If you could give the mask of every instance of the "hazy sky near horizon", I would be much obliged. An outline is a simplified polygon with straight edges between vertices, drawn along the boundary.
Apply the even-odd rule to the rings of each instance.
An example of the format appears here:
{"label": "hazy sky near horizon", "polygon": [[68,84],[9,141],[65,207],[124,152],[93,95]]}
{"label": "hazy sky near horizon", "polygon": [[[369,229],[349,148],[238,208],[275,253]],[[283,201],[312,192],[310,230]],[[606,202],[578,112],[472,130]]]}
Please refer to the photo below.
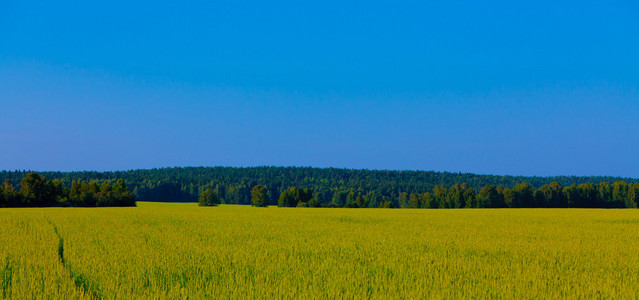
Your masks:
{"label": "hazy sky near horizon", "polygon": [[0,0],[0,170],[115,170],[178,166],[252,166],[265,165],[384,169],[404,169],[518,175],[603,175],[639,177],[639,3],[632,1],[327,1],[312,3],[302,1],[44,1]]}

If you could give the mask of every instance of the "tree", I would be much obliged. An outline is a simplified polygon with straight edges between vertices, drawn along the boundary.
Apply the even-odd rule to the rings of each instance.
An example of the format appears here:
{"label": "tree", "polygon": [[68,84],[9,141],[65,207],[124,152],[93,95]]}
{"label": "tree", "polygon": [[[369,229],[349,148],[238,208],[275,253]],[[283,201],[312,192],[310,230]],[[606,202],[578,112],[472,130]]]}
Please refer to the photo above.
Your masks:
{"label": "tree", "polygon": [[626,182],[622,181],[617,181],[613,183],[613,200],[618,203],[624,205],[621,207],[629,207],[628,198],[628,185]]}
{"label": "tree", "polygon": [[433,200],[437,202],[438,202],[437,207],[442,208],[447,208],[449,207],[447,201],[446,202],[447,194],[448,190],[443,186],[442,185],[438,185],[434,187],[433,192]]}
{"label": "tree", "polygon": [[297,207],[301,199],[301,194],[304,194],[304,198],[306,195],[303,190],[301,193],[298,188],[294,187],[290,187],[290,188],[281,193],[278,202],[278,206],[281,207]]}
{"label": "tree", "polygon": [[226,197],[226,189],[224,185],[216,184],[215,187],[214,191],[218,194],[218,198],[219,198],[221,202],[226,203],[225,201]]}
{"label": "tree", "polygon": [[585,183],[580,185],[579,184],[578,189],[580,194],[579,198],[581,202],[582,203],[579,203],[577,207],[581,207],[588,208],[596,207],[597,199],[597,194],[598,194],[595,186],[591,183]]}
{"label": "tree", "polygon": [[364,199],[363,201],[369,205],[366,207],[375,208],[379,207],[379,198],[380,198],[379,194],[375,191],[370,191],[363,197]]}
{"label": "tree", "polygon": [[107,206],[112,207],[116,207],[136,206],[135,198],[126,185],[123,179],[119,179],[112,185],[108,182],[104,182],[100,188],[100,191],[97,195],[97,200],[95,206],[101,207],[105,207]]}
{"label": "tree", "polygon": [[309,188],[306,188],[302,189],[298,189],[298,202],[302,202],[307,203],[313,199],[313,193]]}
{"label": "tree", "polygon": [[83,206],[87,207],[104,206],[135,206],[135,196],[126,186],[123,179],[118,179],[112,187],[110,180],[103,181],[102,186],[95,180],[91,182],[73,180],[70,189],[66,188],[60,179],[46,180],[45,177],[37,173],[32,172],[25,175],[20,182],[20,190],[15,189],[10,179],[6,179],[0,187],[0,207],[15,207],[19,206],[30,207],[73,206]]}
{"label": "tree", "polygon": [[615,202],[612,196],[612,186],[607,182],[601,182],[597,187],[597,201],[602,207],[609,208],[613,208],[617,207],[618,208],[623,207]]}
{"label": "tree", "polygon": [[68,188],[64,187],[62,183],[59,179],[54,179],[50,181],[49,180],[48,185],[55,198],[55,202],[59,203],[64,202],[66,202],[68,198],[69,192]]}
{"label": "tree", "polygon": [[408,208],[420,208],[421,204],[420,205],[420,200],[418,195],[414,193],[411,193],[409,196],[408,204]]}
{"label": "tree", "polygon": [[5,199],[4,186],[2,185],[0,185],[0,207],[7,207],[7,201]]}
{"label": "tree", "polygon": [[469,188],[465,190],[463,194],[464,202],[464,207],[469,208],[475,207],[476,205],[476,195],[472,187],[469,187]]}
{"label": "tree", "polygon": [[252,205],[256,207],[267,207],[269,199],[268,195],[268,191],[265,186],[261,185],[255,185],[251,191],[252,201]]}
{"label": "tree", "polygon": [[579,196],[580,198],[580,194],[576,185],[577,184],[573,184],[570,186],[568,186],[563,189],[563,193],[566,200],[567,207],[576,207],[575,205],[579,203],[580,201]]}
{"label": "tree", "polygon": [[479,204],[478,207],[489,208],[500,208],[505,207],[505,203],[502,196],[494,185],[488,185],[483,187],[477,195],[477,200]]}
{"label": "tree", "polygon": [[318,188],[320,189],[318,190],[313,191],[315,206],[320,207],[329,203],[332,198],[333,194],[329,189],[322,188]]}
{"label": "tree", "polygon": [[126,185],[123,179],[119,179],[112,185],[108,182],[104,182],[100,187],[100,191],[93,196],[97,196],[97,200],[95,202],[95,206],[100,207],[117,207],[136,206],[135,198]]}
{"label": "tree", "polygon": [[541,195],[544,201],[540,200],[539,201],[542,207],[567,207],[567,203],[566,203],[564,195],[562,185],[558,182],[552,182],[552,183],[544,185],[537,190]]}
{"label": "tree", "polygon": [[309,201],[308,202],[306,206],[309,207],[321,207],[321,205],[322,205],[320,201],[319,201],[315,198],[314,198]]}
{"label": "tree", "polygon": [[96,202],[95,206],[98,207],[105,207],[116,206],[117,200],[114,193],[111,191],[111,187],[107,182],[102,185],[102,187],[100,193],[98,193]]}
{"label": "tree", "polygon": [[34,172],[27,174],[20,182],[21,186],[20,193],[22,194],[24,205],[33,207],[52,206],[56,203],[56,196],[51,184],[46,181],[44,177]]}
{"label": "tree", "polygon": [[129,190],[126,185],[124,179],[118,179],[112,187],[112,189],[113,191],[122,193],[128,191],[130,191]]}
{"label": "tree", "polygon": [[433,194],[429,192],[428,192],[424,194],[424,198],[423,202],[425,206],[427,204],[426,208],[440,208],[440,202],[437,200],[435,198]]}
{"label": "tree", "polygon": [[346,190],[339,190],[333,194],[332,201],[331,201],[333,205],[334,205],[337,207],[341,207],[345,206],[348,193]]}
{"label": "tree", "polygon": [[631,205],[628,207],[637,208],[639,207],[639,183],[633,183],[635,184],[630,184],[628,185],[629,189],[628,194],[628,199],[627,203]]}
{"label": "tree", "polygon": [[524,182],[516,185],[513,189],[514,195],[514,207],[524,207],[529,208],[534,207],[534,191],[528,183]]}
{"label": "tree", "polygon": [[547,203],[544,195],[542,191],[538,189],[537,189],[535,190],[534,191],[534,197],[533,195],[534,201],[534,207],[547,207]]}
{"label": "tree", "polygon": [[380,208],[395,208],[395,206],[393,202],[391,201],[384,201],[384,202],[380,204]]}
{"label": "tree", "polygon": [[353,204],[355,203],[356,199],[357,198],[355,193],[351,189],[347,195],[346,200],[346,205],[350,207],[355,207]]}
{"label": "tree", "polygon": [[464,206],[463,191],[462,187],[458,184],[453,184],[455,185],[451,186],[447,195],[447,203],[449,203],[449,207],[452,208],[460,208]]}
{"label": "tree", "polygon": [[201,194],[198,201],[198,205],[201,206],[216,206],[220,204],[220,201],[216,192],[210,188],[209,188],[202,192]]}
{"label": "tree", "polygon": [[408,203],[409,197],[408,193],[404,192],[400,192],[399,195],[397,201],[398,199],[399,208],[406,208],[410,205]]}
{"label": "tree", "polygon": [[515,198],[515,194],[511,189],[507,188],[505,188],[502,192],[506,206],[511,208],[515,208],[517,204]]}
{"label": "tree", "polygon": [[[113,191],[116,195],[117,202],[116,203],[117,206],[136,206],[136,201],[135,196],[126,185],[124,179],[119,178],[113,186]],[[219,197],[218,202],[219,204]]]}
{"label": "tree", "polygon": [[74,206],[87,207],[95,207],[97,203],[99,197],[99,193],[101,189],[95,181],[89,183],[85,181],[78,182],[74,181],[71,186],[69,193],[69,200],[70,204]]}

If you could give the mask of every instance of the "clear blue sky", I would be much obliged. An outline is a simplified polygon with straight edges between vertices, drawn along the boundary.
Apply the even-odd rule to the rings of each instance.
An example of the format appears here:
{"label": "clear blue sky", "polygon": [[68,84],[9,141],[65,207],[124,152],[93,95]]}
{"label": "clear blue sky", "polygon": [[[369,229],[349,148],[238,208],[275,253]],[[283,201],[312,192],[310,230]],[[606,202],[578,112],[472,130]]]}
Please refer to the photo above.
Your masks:
{"label": "clear blue sky", "polygon": [[0,5],[0,169],[55,170],[114,170],[176,166],[238,166],[283,165],[380,169],[407,169],[521,175],[609,175],[639,177],[639,4],[634,1],[324,1],[309,3],[305,1],[35,1],[1,0]]}

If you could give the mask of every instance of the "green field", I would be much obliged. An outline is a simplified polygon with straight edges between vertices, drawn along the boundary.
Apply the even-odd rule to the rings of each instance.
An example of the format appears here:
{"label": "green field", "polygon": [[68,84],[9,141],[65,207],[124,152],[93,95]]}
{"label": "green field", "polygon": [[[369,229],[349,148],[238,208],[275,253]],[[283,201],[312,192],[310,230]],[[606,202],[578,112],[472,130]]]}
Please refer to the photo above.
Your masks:
{"label": "green field", "polygon": [[615,298],[638,298],[639,292],[639,210],[553,209],[438,210],[258,208],[243,206],[198,207],[194,204],[139,203],[137,208],[30,208],[0,209],[0,297],[20,299],[43,298],[273,298]]}

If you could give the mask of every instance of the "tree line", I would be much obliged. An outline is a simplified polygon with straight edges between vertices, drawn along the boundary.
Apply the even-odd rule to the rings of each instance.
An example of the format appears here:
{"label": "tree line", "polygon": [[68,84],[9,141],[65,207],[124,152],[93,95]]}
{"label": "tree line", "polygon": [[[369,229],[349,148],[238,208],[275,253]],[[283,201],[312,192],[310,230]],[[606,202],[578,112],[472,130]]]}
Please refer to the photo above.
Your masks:
{"label": "tree line", "polygon": [[[476,196],[486,186],[492,185],[496,188],[513,190],[518,184],[527,183],[536,190],[555,181],[563,187],[578,186],[589,183],[596,185],[606,182],[624,181],[628,184],[639,183],[638,179],[614,177],[591,177],[569,176],[540,177],[480,175],[476,174],[424,171],[359,170],[328,168],[294,167],[252,167],[246,168],[224,167],[187,167],[107,172],[40,172],[48,178],[59,179],[63,187],[70,187],[73,181],[94,181],[99,184],[124,179],[138,201],[179,202],[197,202],[203,192],[210,189],[215,192],[220,203],[233,204],[252,204],[252,188],[259,185],[267,190],[268,205],[278,205],[282,194],[291,188],[311,190],[314,202],[300,201],[306,205],[332,205],[337,206],[354,205],[370,207],[387,206],[404,207],[412,195],[431,205],[426,193],[442,195],[442,189],[450,190],[455,184],[464,185],[464,192],[471,193],[466,189],[471,187]],[[25,171],[1,171],[0,180],[9,179],[16,185],[29,172]],[[438,198],[437,205],[443,204]],[[356,202],[358,195],[361,201]],[[285,197],[290,197],[290,191]],[[508,194],[504,198],[512,197]]]}
{"label": "tree line", "polygon": [[60,206],[83,207],[131,206],[136,206],[136,200],[134,195],[126,185],[124,179],[118,179],[114,181],[103,181],[101,184],[96,181],[72,181],[70,187],[65,187],[60,179],[46,180],[44,176],[34,172],[26,174],[20,181],[18,185],[14,186],[13,182],[7,178],[0,187],[0,207],[47,207]]}
{"label": "tree line", "polygon": [[[299,189],[293,186],[279,195],[278,207],[335,207],[358,208],[513,208],[639,208],[639,183],[627,183],[623,181],[617,181],[612,184],[605,182],[598,184],[586,183],[564,187],[558,182],[553,182],[536,189],[527,183],[520,183],[511,189],[493,185],[486,185],[477,192],[467,184],[455,184],[447,188],[443,186],[436,186],[433,191],[419,194],[413,193],[401,192],[396,200],[384,200],[373,192],[365,194],[344,190],[335,193],[330,202],[319,201],[310,189]],[[264,186],[258,185],[253,188],[252,193],[253,206],[267,206],[263,200],[268,191]]]}

